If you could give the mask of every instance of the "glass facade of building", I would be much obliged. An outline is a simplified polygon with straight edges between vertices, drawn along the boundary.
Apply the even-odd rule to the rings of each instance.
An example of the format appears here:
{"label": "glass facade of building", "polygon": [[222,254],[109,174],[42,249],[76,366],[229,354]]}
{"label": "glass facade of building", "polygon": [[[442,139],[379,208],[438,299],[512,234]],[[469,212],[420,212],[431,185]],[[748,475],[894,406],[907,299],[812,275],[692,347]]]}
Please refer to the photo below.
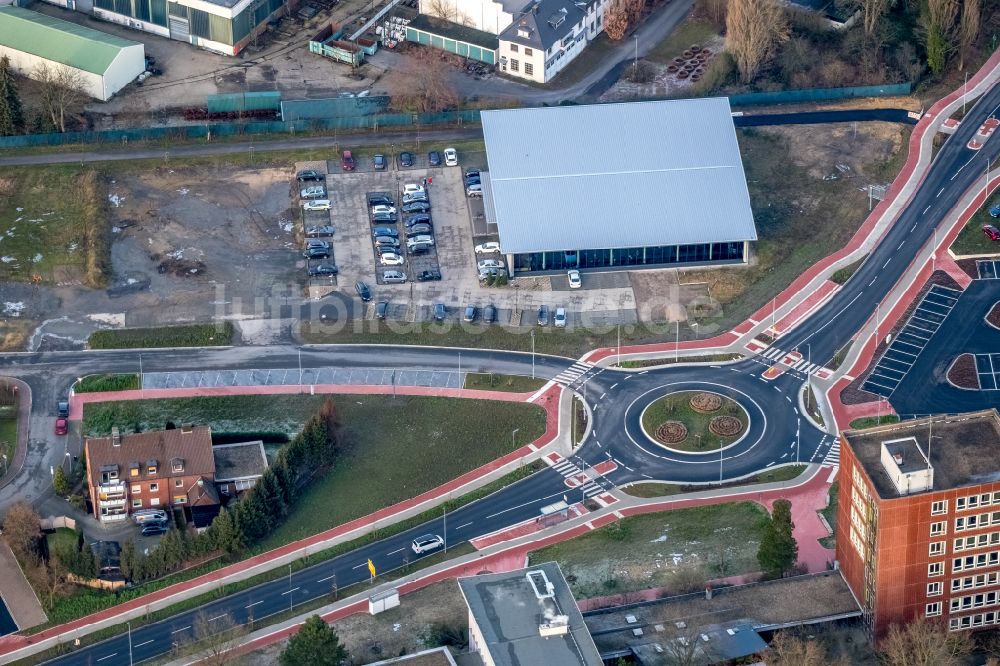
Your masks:
{"label": "glass facade of building", "polygon": [[700,264],[714,262],[741,262],[746,260],[745,242],[658,246],[614,249],[595,249],[513,254],[513,271],[517,273],[585,268],[669,265],[674,264]]}

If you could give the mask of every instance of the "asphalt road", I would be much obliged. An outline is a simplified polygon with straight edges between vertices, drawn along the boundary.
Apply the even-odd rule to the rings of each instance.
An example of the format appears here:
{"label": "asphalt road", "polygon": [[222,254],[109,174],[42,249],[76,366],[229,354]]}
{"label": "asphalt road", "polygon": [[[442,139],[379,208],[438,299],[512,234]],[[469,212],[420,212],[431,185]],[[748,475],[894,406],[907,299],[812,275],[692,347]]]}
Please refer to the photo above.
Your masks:
{"label": "asphalt road", "polygon": [[[573,381],[574,388],[583,391],[595,412],[593,436],[584,443],[577,458],[582,466],[612,457],[624,464],[600,482],[613,485],[645,477],[684,482],[717,482],[721,465],[723,479],[732,479],[776,463],[793,461],[792,450],[804,461],[824,455],[831,439],[799,418],[796,397],[804,378],[791,371],[768,383],[760,376],[765,367],[755,358],[724,366],[668,368],[635,373],[593,368]],[[814,362],[827,360],[861,327],[902,274],[918,248],[930,237],[936,224],[986,169],[986,161],[1000,152],[1000,143],[992,141],[979,153],[966,150],[965,143],[983,119],[1000,109],[1000,87],[993,88],[970,110],[958,132],[943,146],[920,190],[866,262],[844,288],[805,322],[780,340],[782,349],[807,351]],[[667,391],[708,386],[739,399],[749,411],[752,422],[745,438],[722,452],[721,457],[654,452],[636,431],[636,419],[644,406]],[[370,556],[381,569],[400,561],[413,535],[438,529],[434,523],[364,548],[286,581],[279,581],[204,606],[207,617],[229,612],[238,620],[253,608],[256,618],[288,601],[325,594],[321,579],[335,571],[340,585],[366,576],[362,565]],[[49,409],[72,378],[89,372],[137,370],[137,352],[67,352],[16,355],[0,359],[0,367],[27,380],[36,392],[38,409]],[[537,508],[568,492],[559,473],[549,468],[450,516],[449,524],[471,523],[468,534],[448,538],[453,542],[537,515]],[[452,368],[458,365],[458,350],[409,347],[379,347],[377,355],[364,346],[337,347],[307,348],[301,360],[310,367],[336,365],[366,367],[389,364],[410,368]],[[255,367],[295,367],[297,350],[287,347],[143,352],[143,367],[150,370]],[[144,658],[169,650],[173,637],[190,632],[191,614],[186,614],[133,633],[133,657]],[[532,359],[528,355],[508,352],[461,350],[463,368],[526,375]],[[123,636],[78,651],[58,663],[100,663],[105,666],[127,663],[128,653]],[[536,356],[536,375],[552,378],[573,364],[570,359]],[[941,411],[930,395],[926,403],[912,409],[924,413]],[[27,473],[40,474],[37,459]],[[148,650],[137,657],[135,649]]]}

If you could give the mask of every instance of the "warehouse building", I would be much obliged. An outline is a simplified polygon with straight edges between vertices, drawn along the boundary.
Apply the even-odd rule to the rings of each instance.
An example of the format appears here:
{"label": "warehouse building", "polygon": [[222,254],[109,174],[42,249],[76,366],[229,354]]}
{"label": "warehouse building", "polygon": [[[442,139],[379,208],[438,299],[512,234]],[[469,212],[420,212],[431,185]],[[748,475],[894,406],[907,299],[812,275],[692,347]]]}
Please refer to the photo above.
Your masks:
{"label": "warehouse building", "polygon": [[750,242],[757,239],[750,200],[728,99],[720,98],[482,111],[488,170],[482,175],[486,221],[497,225],[500,245],[512,274],[576,269],[604,269],[746,263]]}
{"label": "warehouse building", "polygon": [[[297,5],[297,0],[180,0],[176,2],[167,0],[93,0],[92,14],[98,18],[228,55],[235,55],[266,30],[270,21],[285,14]],[[73,0],[45,0],[62,7],[83,10],[84,5]]]}
{"label": "warehouse building", "polygon": [[0,7],[0,55],[7,55],[14,70],[30,78],[41,64],[54,68],[66,68],[77,74],[87,95],[105,102],[145,70],[144,46],[140,44],[69,22],[15,6]]}

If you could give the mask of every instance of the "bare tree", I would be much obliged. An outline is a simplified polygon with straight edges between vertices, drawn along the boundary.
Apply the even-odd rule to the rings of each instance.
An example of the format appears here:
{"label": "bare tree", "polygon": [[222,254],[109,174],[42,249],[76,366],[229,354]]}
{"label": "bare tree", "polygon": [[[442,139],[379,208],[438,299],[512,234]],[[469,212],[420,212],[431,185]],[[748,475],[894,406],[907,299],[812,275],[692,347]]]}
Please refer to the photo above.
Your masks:
{"label": "bare tree", "polygon": [[458,95],[448,77],[449,66],[445,59],[445,52],[427,47],[414,49],[406,60],[403,66],[396,69],[386,76],[385,83],[392,98],[392,107],[398,112],[423,113],[440,111],[455,107],[458,102]]}
{"label": "bare tree", "polygon": [[40,517],[28,503],[20,501],[10,506],[4,518],[3,531],[8,543],[15,554],[25,563],[29,565],[35,564],[39,561],[38,542],[40,534]]}
{"label": "bare tree", "polygon": [[44,593],[45,607],[49,609],[53,608],[55,598],[64,590],[67,584],[68,570],[58,556],[50,555],[48,562],[42,562],[27,571],[27,575],[34,587]]}
{"label": "bare tree", "polygon": [[959,10],[958,0],[928,0],[921,18],[925,37],[925,45],[927,53],[927,63],[933,73],[938,74],[943,71],[949,54],[953,49],[955,25]]}
{"label": "bare tree", "polygon": [[197,655],[200,663],[206,666],[225,666],[236,660],[239,655],[233,650],[242,643],[247,631],[246,626],[237,624],[229,613],[211,619],[201,610],[197,615],[193,625],[194,633],[194,640],[198,648]]}
{"label": "bare tree", "polygon": [[964,657],[973,650],[973,641],[967,632],[950,632],[943,622],[935,622],[919,616],[911,622],[891,625],[887,634],[880,644],[879,655],[886,666],[958,666],[964,663]]}
{"label": "bare tree", "polygon": [[459,11],[456,0],[429,0],[424,7],[424,13],[430,16],[451,22],[469,26],[475,27],[475,21],[468,15]]}
{"label": "bare tree", "polygon": [[778,44],[788,39],[790,34],[788,20],[784,8],[775,0],[731,0],[728,7],[727,20],[726,48],[732,55],[738,67],[742,82],[747,83],[753,80],[773,55]]}
{"label": "bare tree", "polygon": [[962,9],[959,26],[959,69],[963,70],[965,66],[965,60],[971,53],[979,35],[981,24],[981,0],[963,0]]}
{"label": "bare tree", "polygon": [[727,0],[697,0],[696,6],[703,15],[720,29],[724,28],[726,24],[727,4]]}
{"label": "bare tree", "polygon": [[610,40],[617,41],[623,39],[628,29],[629,23],[629,16],[627,4],[627,0],[612,0],[606,7],[604,11],[604,26],[605,32]]}
{"label": "bare tree", "polygon": [[829,659],[825,645],[813,637],[805,639],[799,637],[788,631],[782,631],[775,634],[769,647],[770,651],[768,663],[777,666],[848,666],[847,660],[843,656],[836,660]]}
{"label": "bare tree", "polygon": [[887,12],[893,4],[894,0],[861,0],[861,9],[865,34],[870,37],[874,34],[882,18]]}
{"label": "bare tree", "polygon": [[84,90],[85,83],[82,75],[79,71],[63,65],[50,64],[42,62],[33,69],[31,77],[40,84],[41,102],[44,110],[49,116],[53,125],[62,132],[66,132],[66,116],[69,110],[81,104],[88,95]]}

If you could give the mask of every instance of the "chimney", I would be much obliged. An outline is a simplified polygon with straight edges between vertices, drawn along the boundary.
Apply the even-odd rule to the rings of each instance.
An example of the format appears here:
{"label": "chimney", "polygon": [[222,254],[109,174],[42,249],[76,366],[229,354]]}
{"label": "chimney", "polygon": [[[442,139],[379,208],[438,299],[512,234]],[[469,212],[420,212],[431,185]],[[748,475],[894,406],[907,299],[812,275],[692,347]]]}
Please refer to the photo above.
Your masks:
{"label": "chimney", "polygon": [[181,433],[184,434],[191,434],[193,431],[193,425],[191,424],[182,424],[181,429]]}
{"label": "chimney", "polygon": [[111,434],[112,442],[113,447],[121,447],[121,438],[119,428],[113,425]]}
{"label": "chimney", "polygon": [[903,456],[902,452],[898,452],[893,454],[893,458],[895,462],[898,466],[902,466],[903,462]]}

